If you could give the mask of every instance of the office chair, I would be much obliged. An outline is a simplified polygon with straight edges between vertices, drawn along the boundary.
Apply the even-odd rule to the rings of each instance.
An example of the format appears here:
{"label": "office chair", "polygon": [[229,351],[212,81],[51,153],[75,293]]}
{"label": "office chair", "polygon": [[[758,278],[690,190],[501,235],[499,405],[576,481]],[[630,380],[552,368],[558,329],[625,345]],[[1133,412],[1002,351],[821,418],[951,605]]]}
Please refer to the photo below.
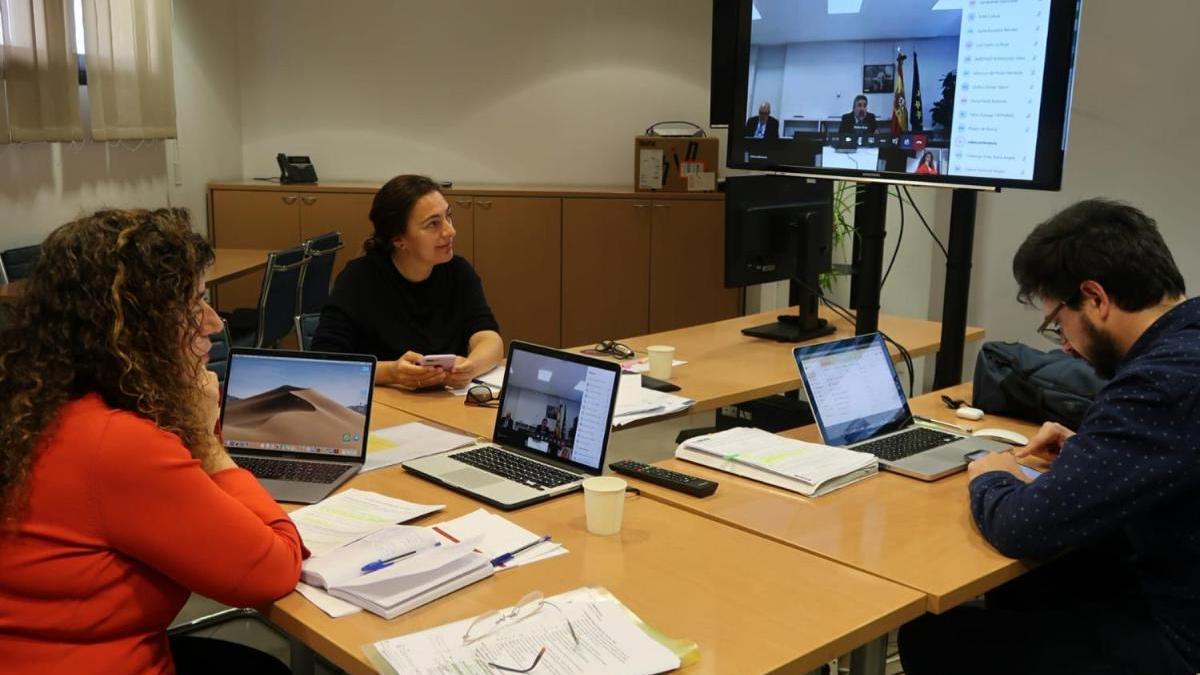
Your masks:
{"label": "office chair", "polygon": [[227,317],[233,346],[254,347],[274,346],[291,332],[296,314],[300,279],[308,261],[304,246],[298,245],[290,248],[269,253],[257,309],[246,308],[236,309]]}
{"label": "office chair", "polygon": [[311,351],[311,347],[312,341],[319,323],[320,317],[320,313],[308,313],[306,314],[301,314],[295,317],[295,328],[297,336],[297,340],[301,351]]}
{"label": "office chair", "polygon": [[228,323],[222,318],[222,330],[210,336],[211,346],[207,368],[217,375],[219,384],[223,386],[227,374],[231,344]]}
{"label": "office chair", "polygon": [[27,278],[31,273],[39,258],[41,244],[10,249],[0,252],[0,262],[4,266],[6,281],[10,281]]}
{"label": "office chair", "polygon": [[333,270],[337,251],[344,247],[342,235],[338,232],[330,232],[307,240],[304,245],[308,263],[301,275],[298,315],[319,313],[328,299],[333,274]]}

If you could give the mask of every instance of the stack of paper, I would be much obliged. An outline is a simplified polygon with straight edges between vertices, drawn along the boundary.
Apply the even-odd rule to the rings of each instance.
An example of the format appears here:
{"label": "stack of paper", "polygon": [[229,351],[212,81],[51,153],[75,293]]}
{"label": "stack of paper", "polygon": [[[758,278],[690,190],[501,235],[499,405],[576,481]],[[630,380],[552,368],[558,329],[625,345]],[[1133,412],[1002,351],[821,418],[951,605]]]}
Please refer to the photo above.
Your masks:
{"label": "stack of paper", "polygon": [[445,505],[421,505],[360,489],[347,489],[318,503],[295,510],[290,515],[300,534],[305,545],[313,556],[320,556],[388,526],[408,521],[443,509]]}
{"label": "stack of paper", "polygon": [[413,422],[370,432],[368,436],[368,453],[361,472],[366,472],[476,443],[475,437],[442,429],[420,422]]}
{"label": "stack of paper", "polygon": [[[365,536],[359,535],[335,548],[324,547],[302,564],[301,584],[296,589],[324,611],[336,618],[364,608],[386,618],[391,618],[499,571],[565,554],[568,550],[560,544],[548,541],[498,515],[479,509],[466,515],[429,527],[377,526]],[[361,493],[386,500],[391,498],[371,493]]]}
{"label": "stack of paper", "polygon": [[760,429],[740,427],[690,439],[679,446],[674,454],[677,458],[715,468],[810,496],[819,496],[878,472],[877,458],[872,454],[785,438]]}
{"label": "stack of paper", "polygon": [[[637,359],[621,361],[622,370],[629,373],[649,373],[649,361],[648,357],[643,357]],[[676,367],[686,365],[687,361],[675,359],[672,362],[672,367]]]}
{"label": "stack of paper", "polygon": [[560,544],[550,541],[545,541],[529,548],[524,547],[538,540],[539,536],[500,516],[480,508],[468,514],[436,525],[432,529],[451,541],[469,543],[492,560],[519,549],[524,549],[506,562],[497,565],[497,569],[506,569],[546,559],[567,553],[567,549]]}
{"label": "stack of paper", "polygon": [[444,545],[442,539],[432,529],[397,525],[379,531],[323,556],[307,559],[302,566],[301,579],[306,583],[326,589],[330,595],[366,609],[384,618],[390,619],[494,573],[494,569],[486,556],[466,543],[451,543]]}
{"label": "stack of paper", "polygon": [[[648,675],[669,671],[696,660],[696,645],[690,644],[679,653],[654,637],[657,633],[644,624],[615,598],[600,589],[579,589],[550,598],[538,610],[522,620],[498,625],[478,639],[465,641],[464,636],[474,618],[379,642],[367,648],[368,656],[381,672],[411,675],[490,675],[498,671],[488,663],[500,665],[516,672],[525,672],[543,646],[545,651],[534,672],[580,675]],[[579,637],[577,646],[571,632]]]}
{"label": "stack of paper", "polygon": [[478,376],[464,386],[456,389],[447,389],[457,396],[465,396],[467,392],[472,386],[485,385],[492,389],[493,393],[496,394],[501,390],[505,373],[505,365],[501,363],[488,371]]}
{"label": "stack of paper", "polygon": [[672,414],[686,410],[695,404],[694,400],[646,388],[641,385],[641,373],[621,374],[616,404],[614,411],[613,427],[620,427],[638,420]]}

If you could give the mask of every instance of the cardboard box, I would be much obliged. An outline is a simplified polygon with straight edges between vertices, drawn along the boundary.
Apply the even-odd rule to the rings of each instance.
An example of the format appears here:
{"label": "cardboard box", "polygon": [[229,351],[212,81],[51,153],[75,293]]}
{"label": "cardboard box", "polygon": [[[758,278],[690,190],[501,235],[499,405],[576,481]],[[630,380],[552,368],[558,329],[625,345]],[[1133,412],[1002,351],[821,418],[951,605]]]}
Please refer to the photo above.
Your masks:
{"label": "cardboard box", "polygon": [[663,192],[716,191],[716,178],[719,167],[719,142],[718,138],[694,137],[637,136],[635,141],[634,186],[637,192]]}

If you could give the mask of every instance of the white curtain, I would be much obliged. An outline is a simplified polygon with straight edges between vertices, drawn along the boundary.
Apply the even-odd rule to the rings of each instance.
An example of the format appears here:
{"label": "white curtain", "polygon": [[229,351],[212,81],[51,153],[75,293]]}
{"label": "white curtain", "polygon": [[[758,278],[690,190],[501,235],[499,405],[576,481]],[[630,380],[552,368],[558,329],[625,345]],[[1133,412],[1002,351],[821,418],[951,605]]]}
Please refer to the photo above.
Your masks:
{"label": "white curtain", "polygon": [[0,48],[0,143],[42,141],[70,141],[83,139],[79,99],[77,62],[68,26],[68,0],[0,0],[0,27],[4,44]]}
{"label": "white curtain", "polygon": [[170,0],[83,0],[83,21],[92,133],[94,140],[176,138],[176,124],[171,37],[172,18]]}

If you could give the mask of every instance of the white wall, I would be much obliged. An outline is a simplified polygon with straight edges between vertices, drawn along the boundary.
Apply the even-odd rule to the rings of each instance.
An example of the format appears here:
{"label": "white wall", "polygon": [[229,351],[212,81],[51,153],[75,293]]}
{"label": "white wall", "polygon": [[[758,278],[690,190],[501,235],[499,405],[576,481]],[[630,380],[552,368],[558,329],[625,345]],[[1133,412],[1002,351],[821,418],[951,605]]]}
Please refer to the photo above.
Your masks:
{"label": "white wall", "polygon": [[693,0],[608,0],[601,2],[546,0],[405,2],[366,0],[336,4],[321,0],[261,0],[240,5],[238,56],[240,69],[245,175],[277,175],[274,156],[280,152],[312,155],[320,177],[381,180],[401,172],[421,172],[462,183],[632,184],[633,137],[654,121],[679,119],[707,123],[711,5]]}
{"label": "white wall", "polygon": [[[1200,287],[1200,230],[1197,226],[1196,180],[1200,161],[1200,139],[1194,130],[1200,127],[1200,91],[1188,73],[1189,65],[1200,61],[1200,41],[1196,40],[1195,27],[1200,25],[1200,3],[1175,1],[1151,12],[1139,3],[1084,2],[1075,94],[1062,192],[1007,191],[979,199],[969,322],[986,327],[989,339],[1022,340],[1035,345],[1050,346],[1035,335],[1041,314],[1017,305],[1011,270],[1012,255],[1035,225],[1079,199],[1096,196],[1126,200],[1155,217],[1193,295]],[[949,217],[949,199],[939,202],[940,216]],[[968,374],[974,362],[973,349],[964,363]]]}
{"label": "white wall", "polygon": [[172,204],[190,208],[197,231],[206,231],[205,184],[212,178],[240,178],[241,147],[236,64],[233,0],[176,0],[174,38],[179,140],[143,142],[0,145],[0,249],[37,243],[59,225],[103,207],[159,207]]}
{"label": "white wall", "polygon": [[38,243],[57,226],[104,206],[163,205],[167,202],[168,181],[163,142],[146,142],[137,149],[137,143],[101,144],[80,142],[69,144],[32,143],[0,146],[0,250]]}
{"label": "white wall", "polygon": [[193,225],[199,231],[207,233],[207,184],[210,180],[242,178],[242,136],[237,46],[235,0],[174,0],[174,58],[178,139],[167,143],[168,165],[171,171],[171,199],[174,204],[187,207],[192,213]]}

